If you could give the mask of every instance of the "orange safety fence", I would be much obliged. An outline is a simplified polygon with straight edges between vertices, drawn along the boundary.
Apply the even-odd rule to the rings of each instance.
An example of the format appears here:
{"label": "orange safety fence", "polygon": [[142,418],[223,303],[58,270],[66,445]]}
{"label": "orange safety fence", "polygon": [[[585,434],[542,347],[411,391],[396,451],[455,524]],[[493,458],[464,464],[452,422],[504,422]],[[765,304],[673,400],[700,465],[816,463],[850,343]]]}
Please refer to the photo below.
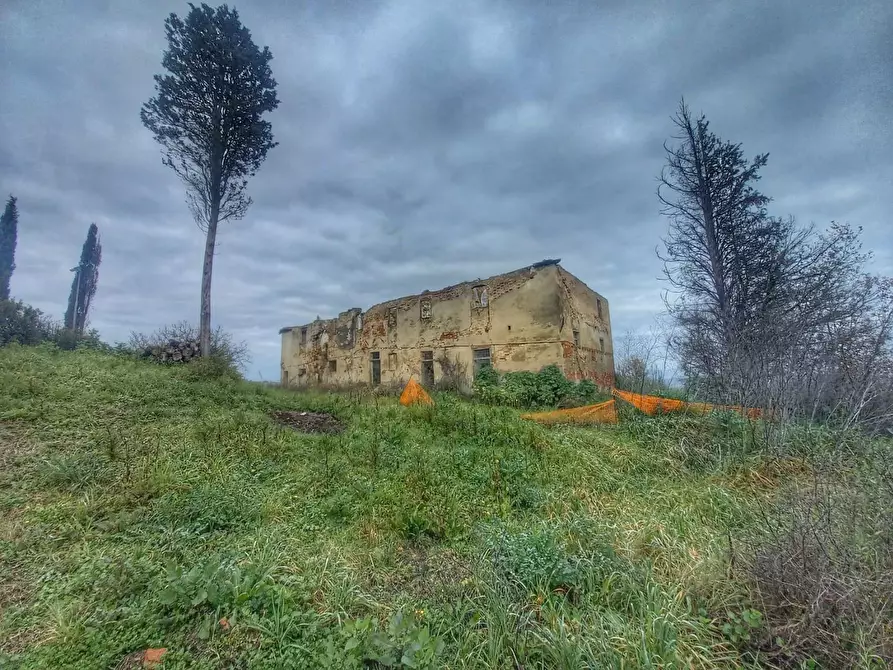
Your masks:
{"label": "orange safety fence", "polygon": [[[639,394],[612,388],[613,395],[629,403],[647,415],[682,411],[698,414],[704,414],[714,411],[732,411],[752,419],[762,418],[763,409],[705,403],[688,402],[676,399]],[[522,414],[521,418],[535,421],[544,424],[614,424],[618,423],[615,400],[612,399],[598,404],[575,408]],[[401,394],[399,401],[404,406],[419,404],[434,405],[430,395],[411,377]]]}
{"label": "orange safety fence", "polygon": [[522,414],[520,418],[532,420],[544,424],[616,424],[617,420],[615,401],[611,400],[597,404],[583,407],[543,412]]}
{"label": "orange safety fence", "polygon": [[410,378],[401,394],[399,401],[402,405],[407,406],[414,404],[421,404],[434,405],[433,401],[429,395],[420,384],[417,383],[414,378]]}
{"label": "orange safety fence", "polygon": [[688,402],[675,399],[645,395],[614,389],[612,394],[631,404],[644,413],[650,415],[679,411],[685,411],[697,414],[704,414],[714,411],[732,411],[743,415],[751,419],[756,419],[762,417],[762,410],[758,408],[744,408],[740,406],[714,405],[716,404]]}

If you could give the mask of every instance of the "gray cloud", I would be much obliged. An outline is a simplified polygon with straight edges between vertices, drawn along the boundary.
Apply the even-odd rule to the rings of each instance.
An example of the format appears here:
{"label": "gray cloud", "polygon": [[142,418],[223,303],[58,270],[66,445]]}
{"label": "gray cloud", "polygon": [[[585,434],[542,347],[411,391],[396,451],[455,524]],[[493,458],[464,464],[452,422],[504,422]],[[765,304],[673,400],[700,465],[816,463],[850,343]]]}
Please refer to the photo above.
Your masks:
{"label": "gray cloud", "polygon": [[[561,257],[565,266],[610,299],[616,334],[646,326],[661,309],[660,266],[653,251],[665,229],[654,193],[674,110],[681,95],[706,114],[720,136],[742,142],[747,153],[771,152],[761,187],[774,198],[773,212],[824,225],[834,219],[864,226],[866,245],[875,249],[874,270],[893,274],[893,159],[889,111],[893,106],[893,8],[886,2],[669,3],[509,2],[420,3],[415,1],[296,3],[264,0],[239,8],[256,41],[271,46],[282,105],[271,117],[278,145],[249,187],[255,202],[246,219],[222,230],[214,274],[213,320],[252,344],[252,376],[278,376],[278,328],[402,295],[512,269],[548,257]],[[150,96],[164,46],[163,21],[169,11],[185,12],[186,3],[14,0],[0,11],[0,131],[0,188],[19,196],[21,226],[14,294],[54,314],[63,313],[73,265],[90,221],[100,226],[105,252],[92,321],[110,341],[172,321],[196,316],[203,239],[190,218],[179,182],[161,165],[159,150],[139,121],[139,106]]]}

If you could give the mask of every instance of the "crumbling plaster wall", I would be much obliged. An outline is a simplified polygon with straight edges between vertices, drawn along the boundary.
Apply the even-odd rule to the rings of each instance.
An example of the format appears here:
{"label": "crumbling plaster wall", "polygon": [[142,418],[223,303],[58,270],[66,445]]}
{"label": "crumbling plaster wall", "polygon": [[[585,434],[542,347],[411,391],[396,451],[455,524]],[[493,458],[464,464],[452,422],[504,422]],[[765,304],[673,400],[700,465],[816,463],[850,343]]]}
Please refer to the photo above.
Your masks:
{"label": "crumbling plaster wall", "polygon": [[[282,355],[283,378],[293,385],[368,383],[371,379],[371,352],[379,352],[382,384],[404,381],[411,376],[421,377],[423,351],[433,352],[435,381],[444,375],[438,360],[445,354],[465,370],[469,383],[473,368],[473,349],[490,347],[492,365],[501,371],[536,370],[553,362],[562,365],[578,378],[607,379],[600,365],[606,361],[587,361],[580,372],[567,360],[567,338],[571,337],[570,321],[592,324],[593,334],[598,326],[592,299],[596,294],[556,265],[528,269],[384,302],[362,312],[357,308],[341,313],[337,318],[315,322],[283,331]],[[475,306],[474,291],[478,285],[487,288],[486,305]],[[597,337],[588,334],[584,345],[590,348]],[[301,343],[301,328],[307,328],[306,343]],[[607,319],[607,302],[603,300],[603,316]],[[593,317],[584,316],[591,305]],[[335,369],[331,370],[329,361],[334,361]],[[429,316],[423,319],[423,309]],[[613,381],[613,362],[610,375]]]}
{"label": "crumbling plaster wall", "polygon": [[614,370],[613,349],[609,305],[607,300],[574,276],[558,267],[558,278],[561,291],[563,317],[561,327],[563,370],[568,379],[589,379],[604,387],[614,387]]}

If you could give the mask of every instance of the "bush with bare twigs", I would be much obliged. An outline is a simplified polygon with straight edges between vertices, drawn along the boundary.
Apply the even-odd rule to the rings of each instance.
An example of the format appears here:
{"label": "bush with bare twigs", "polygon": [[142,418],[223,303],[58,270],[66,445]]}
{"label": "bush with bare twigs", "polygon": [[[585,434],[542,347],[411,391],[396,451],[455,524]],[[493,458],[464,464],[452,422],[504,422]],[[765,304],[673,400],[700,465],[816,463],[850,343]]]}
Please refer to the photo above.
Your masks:
{"label": "bush with bare twigs", "polygon": [[875,443],[857,457],[835,455],[816,467],[810,480],[788,491],[765,516],[760,540],[747,542],[735,552],[765,616],[767,637],[763,641],[764,650],[782,664],[799,668],[814,662],[829,668],[883,667],[893,661],[893,527],[890,522],[893,505],[893,473],[889,445]]}
{"label": "bush with bare twigs", "polygon": [[450,357],[447,352],[442,352],[436,360],[441,370],[441,376],[438,380],[435,385],[436,390],[453,392],[461,394],[469,394],[471,390],[468,381],[468,367],[466,363],[456,358]]}
{"label": "bush with bare twigs", "polygon": [[[163,363],[189,362],[199,358],[199,328],[186,320],[163,326],[149,334],[131,332],[129,347],[133,353]],[[231,334],[218,327],[211,335],[211,357],[217,364],[214,369],[227,369],[238,373],[242,371],[250,360],[246,341],[235,342]],[[202,366],[213,372],[208,363],[203,363]]]}

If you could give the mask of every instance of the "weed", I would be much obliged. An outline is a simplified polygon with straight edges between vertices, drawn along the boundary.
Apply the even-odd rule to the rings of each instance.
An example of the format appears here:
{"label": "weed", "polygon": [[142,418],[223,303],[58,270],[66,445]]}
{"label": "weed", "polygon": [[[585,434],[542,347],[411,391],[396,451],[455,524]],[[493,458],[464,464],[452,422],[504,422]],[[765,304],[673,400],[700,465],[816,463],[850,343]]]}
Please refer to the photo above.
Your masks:
{"label": "weed", "polygon": [[763,623],[763,618],[761,612],[751,609],[745,609],[738,613],[727,612],[727,619],[722,628],[723,635],[734,644],[744,644],[750,641],[752,633],[762,627]]}
{"label": "weed", "polygon": [[857,460],[843,460],[831,454],[832,470],[819,469],[810,481],[804,481],[773,501],[763,519],[763,533],[742,543],[738,555],[749,575],[756,599],[766,611],[767,626],[762,644],[775,656],[789,661],[806,662],[813,660],[832,667],[868,667],[893,660],[893,639],[889,634],[893,611],[893,536],[889,521],[893,503],[893,478],[887,449],[870,449]]}
{"label": "weed", "polygon": [[487,404],[524,408],[570,407],[594,403],[609,398],[607,393],[599,391],[591,380],[583,380],[577,383],[568,380],[557,366],[553,364],[542,368],[537,374],[529,371],[510,372],[502,374],[488,365],[478,373],[474,383],[474,390],[477,397]]}

